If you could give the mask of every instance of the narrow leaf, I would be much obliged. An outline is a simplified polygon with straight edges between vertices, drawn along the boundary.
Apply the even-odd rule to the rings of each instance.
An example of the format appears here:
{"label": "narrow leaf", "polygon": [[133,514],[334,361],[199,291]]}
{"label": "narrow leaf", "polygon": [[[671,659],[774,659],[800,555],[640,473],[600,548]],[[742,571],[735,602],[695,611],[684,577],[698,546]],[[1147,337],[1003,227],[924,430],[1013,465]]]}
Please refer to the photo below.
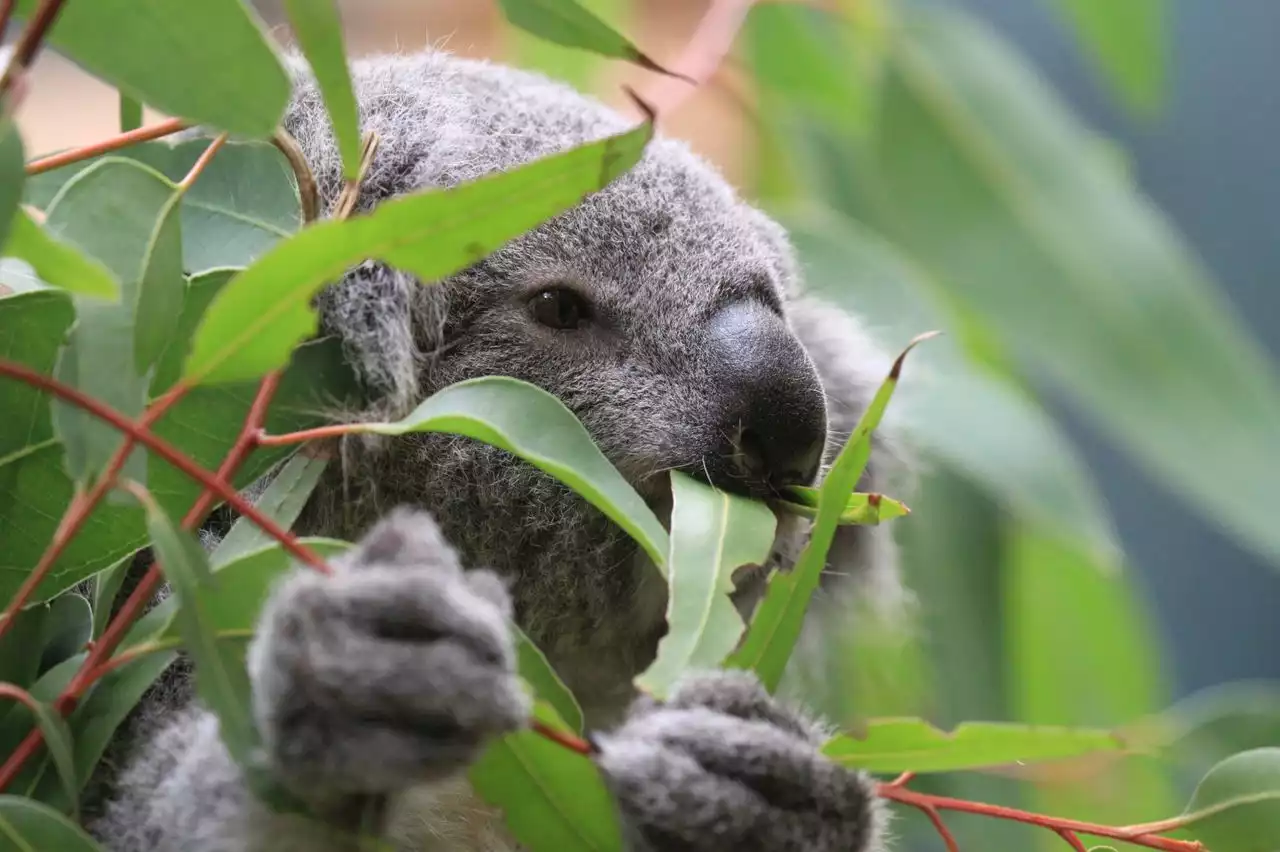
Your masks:
{"label": "narrow leaf", "polygon": [[0,844],[16,852],[43,852],[50,849],[59,852],[106,852],[80,828],[61,814],[44,805],[24,797],[9,795],[0,795]]}
{"label": "narrow leaf", "polygon": [[963,723],[950,732],[945,732],[920,719],[877,719],[869,721],[856,737],[846,734],[836,736],[823,746],[823,753],[840,764],[877,773],[914,772],[918,773],[947,772],[1038,761],[1057,760],[1104,752],[1115,753],[1126,749],[1126,742],[1108,730],[973,722]]}
{"label": "narrow leaf", "polygon": [[[328,459],[314,456],[303,451],[293,455],[273,477],[268,487],[255,502],[255,507],[283,529],[289,529],[304,507],[328,463]],[[226,536],[221,540],[209,556],[215,570],[251,552],[274,543],[273,539],[246,518],[237,519]]]}
{"label": "narrow leaf", "polygon": [[571,729],[580,735],[583,731],[584,722],[582,710],[573,694],[558,676],[542,652],[516,624],[512,623],[511,628],[515,635],[519,676],[534,689],[538,700],[546,702]]}
{"label": "narrow leaf", "polygon": [[1212,768],[1199,783],[1183,815],[1189,833],[1215,852],[1274,852],[1280,833],[1280,747],[1258,748],[1233,755]]}
{"label": "narrow leaf", "polygon": [[766,505],[716,489],[677,472],[671,475],[674,501],[667,568],[669,587],[666,635],[660,640],[655,661],[635,680],[638,687],[662,699],[686,670],[717,668],[736,646],[746,626],[730,598],[734,588],[732,573],[742,565],[766,565],[774,541],[776,518]]}
{"label": "narrow leaf", "polygon": [[[248,137],[269,137],[284,114],[290,92],[289,81],[256,14],[241,0],[203,0],[197,3],[175,3],[170,0],[95,0],[89,3],[66,3],[48,37],[52,46],[95,75],[160,112]],[[16,13],[28,19],[38,0],[19,0]]]}
{"label": "narrow leaf", "polygon": [[201,579],[211,573],[205,554],[199,543],[188,533],[177,528],[149,497],[145,503],[148,528],[159,560],[177,598],[177,620],[184,646],[195,662],[198,689],[202,699],[218,716],[221,735],[232,755],[239,761],[245,761],[256,741],[256,731],[249,711],[250,685],[243,663],[216,641],[216,627],[209,618],[206,597],[211,586]]}
{"label": "narrow leaf", "polygon": [[663,68],[642,52],[632,43],[575,0],[499,0],[500,6],[510,23],[536,36],[567,47],[588,50],[604,56],[626,60],[649,70],[667,73]]}
{"label": "narrow leaf", "polygon": [[740,647],[725,664],[730,667],[752,669],[770,691],[777,688],[801,630],[810,599],[817,587],[844,507],[866,468],[871,452],[871,434],[878,425],[897,385],[905,357],[915,345],[930,335],[922,335],[911,342],[899,356],[825,477],[820,489],[819,505],[809,541],[791,571],[775,573],[771,578],[764,598],[759,605]]}
{"label": "narrow leaf", "polygon": [[358,174],[361,152],[358,112],[343,45],[341,20],[335,0],[283,0],[292,29],[317,81],[329,114],[334,134],[343,163],[344,177],[353,181]]}
{"label": "narrow leaf", "polygon": [[40,644],[40,673],[46,671],[64,660],[81,653],[92,636],[93,618],[88,600],[78,593],[68,592],[53,600],[49,607]]}
{"label": "narrow leaf", "polygon": [[185,372],[191,382],[221,382],[255,377],[281,365],[298,342],[315,331],[317,318],[309,303],[315,292],[341,277],[352,266],[368,258],[379,259],[433,283],[480,260],[495,249],[582,200],[630,168],[640,158],[653,129],[648,121],[635,129],[451,189],[429,191],[385,202],[368,215],[349,220],[319,222],[272,249],[220,291],[198,329]]}
{"label": "narrow leaf", "polygon": [[556,397],[531,384],[511,378],[494,376],[458,382],[431,396],[400,422],[355,423],[348,426],[351,432],[399,435],[415,432],[439,432],[464,435],[511,452],[559,480],[594,505],[632,536],[660,569],[664,571],[669,537],[650,508],[600,451],[578,419]]}
{"label": "narrow leaf", "polygon": [[79,810],[79,791],[80,787],[77,777],[70,731],[66,721],[47,704],[37,701],[28,707],[34,712],[36,722],[43,736],[46,747],[56,769],[63,793],[67,797],[72,813],[78,816]]}
{"label": "narrow leaf", "polygon": [[18,207],[22,194],[25,177],[24,150],[21,135],[11,118],[2,118],[0,122],[0,247],[8,241],[11,224],[18,212]]}
{"label": "narrow leaf", "polygon": [[[907,515],[911,512],[903,503],[878,493],[853,492],[849,497],[838,519],[838,525],[872,525]],[[789,496],[796,497],[795,501],[779,501],[780,506],[791,513],[812,518],[817,516],[817,489],[807,488],[794,488],[789,490]]]}
{"label": "narrow leaf", "polygon": [[81,253],[71,246],[51,236],[24,211],[19,210],[13,219],[8,241],[3,247],[4,256],[19,259],[30,265],[34,272],[44,284],[79,294],[114,300],[120,298],[120,286],[110,272],[98,261]]}
{"label": "narrow leaf", "polygon": [[[502,738],[492,743],[469,770],[468,776],[474,788],[485,801],[502,809],[508,827],[518,842],[525,848],[555,850],[559,852],[621,852],[623,846],[613,801],[597,769],[589,759],[564,748],[531,731],[523,731]],[[539,701],[535,706],[535,717],[545,724],[564,731],[568,728],[548,704]]]}
{"label": "narrow leaf", "polygon": [[93,576],[91,588],[91,607],[93,615],[92,638],[98,638],[106,628],[113,614],[114,603],[129,570],[133,563],[134,557],[131,553],[111,566]]}
{"label": "narrow leaf", "polygon": [[1170,5],[1167,0],[1056,0],[1055,5],[1073,28],[1078,39],[1120,98],[1129,108],[1139,112],[1153,112],[1163,101],[1169,43],[1167,20]]}

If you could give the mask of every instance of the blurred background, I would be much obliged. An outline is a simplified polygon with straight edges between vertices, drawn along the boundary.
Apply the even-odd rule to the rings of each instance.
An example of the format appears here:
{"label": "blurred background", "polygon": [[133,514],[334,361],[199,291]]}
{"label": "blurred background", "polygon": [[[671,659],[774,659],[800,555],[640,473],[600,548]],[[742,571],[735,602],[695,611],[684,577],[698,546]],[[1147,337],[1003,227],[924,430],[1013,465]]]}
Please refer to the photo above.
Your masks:
{"label": "blurred background", "polygon": [[[866,715],[923,714],[942,725],[975,718],[1125,726],[1129,736],[1173,738],[1172,762],[1138,759],[922,780],[931,789],[1104,821],[1137,822],[1176,814],[1202,770],[1232,751],[1280,740],[1280,403],[1273,360],[1280,342],[1280,293],[1271,281],[1280,264],[1280,176],[1274,140],[1280,135],[1280,5],[1262,0],[1205,3],[1189,0],[831,0],[813,5],[766,3],[752,10],[736,48],[714,79],[661,120],[662,132],[682,138],[792,228],[813,290],[863,317],[887,348],[898,349],[916,333],[937,327],[949,333],[914,354],[892,414],[920,448],[925,470],[898,531],[919,605],[915,631],[862,619],[795,683],[847,725]],[[653,78],[629,66],[541,43],[508,27],[496,3],[479,0],[347,0],[342,6],[352,54],[433,46],[542,69],[620,105],[620,84]],[[90,142],[116,131],[117,94],[51,53],[40,60],[20,119],[31,154]],[[708,5],[700,0],[587,0],[588,5],[661,63],[678,58]],[[1013,826],[954,819],[960,840],[1002,849],[1058,848],[1061,839]],[[937,840],[908,815],[897,826],[917,849]],[[282,42],[290,37],[276,2],[257,5]]]}

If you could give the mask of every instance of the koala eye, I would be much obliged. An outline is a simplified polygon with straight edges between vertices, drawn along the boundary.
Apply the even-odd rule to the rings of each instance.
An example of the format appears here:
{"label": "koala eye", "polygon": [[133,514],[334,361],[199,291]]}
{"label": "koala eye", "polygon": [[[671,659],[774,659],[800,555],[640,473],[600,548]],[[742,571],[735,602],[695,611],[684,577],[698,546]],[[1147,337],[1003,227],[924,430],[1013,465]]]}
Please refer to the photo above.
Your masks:
{"label": "koala eye", "polygon": [[572,289],[561,287],[554,287],[537,292],[531,300],[530,305],[534,319],[543,325],[554,329],[567,330],[577,329],[590,318],[590,309],[585,299]]}

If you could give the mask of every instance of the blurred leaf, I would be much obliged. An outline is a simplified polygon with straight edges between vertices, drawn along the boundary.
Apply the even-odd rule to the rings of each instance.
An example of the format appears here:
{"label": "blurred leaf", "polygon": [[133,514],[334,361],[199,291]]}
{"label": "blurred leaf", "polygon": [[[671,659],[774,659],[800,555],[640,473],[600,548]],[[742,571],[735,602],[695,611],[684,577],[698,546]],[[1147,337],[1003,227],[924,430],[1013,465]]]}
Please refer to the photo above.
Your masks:
{"label": "blurred leaf", "polygon": [[1234,755],[1215,766],[1199,783],[1183,816],[1193,821],[1187,831],[1215,852],[1274,852],[1280,833],[1280,747],[1256,749]]}
{"label": "blurred leaf", "polygon": [[[474,788],[486,802],[502,809],[506,824],[517,841],[526,848],[576,852],[580,850],[607,850],[621,852],[623,846],[613,801],[597,769],[588,758],[570,751],[530,730],[508,735],[492,743],[469,769],[468,776]],[[564,731],[569,730],[549,704],[538,702],[534,710],[535,718],[548,726]]]}
{"label": "blurred leaf", "polygon": [[134,558],[131,553],[106,569],[93,576],[91,582],[91,609],[93,614],[92,639],[100,637],[111,619],[115,600],[133,563]]}
{"label": "blurred leaf", "polygon": [[632,536],[664,574],[668,547],[668,535],[650,508],[599,450],[587,431],[568,408],[554,396],[533,385],[512,378],[492,376],[458,382],[432,395],[401,421],[394,423],[365,422],[348,424],[350,432],[399,435],[415,432],[441,432],[467,436],[506,450],[546,472],[582,496]]}
{"label": "blurred leaf", "polygon": [[[37,701],[27,707],[34,713],[35,720],[43,736],[45,747],[54,766],[63,793],[67,798],[71,812],[79,816],[79,788],[74,760],[71,735],[66,721],[44,702]],[[0,816],[0,831],[3,830],[2,816]]]}
{"label": "blurred leaf", "polygon": [[210,569],[204,551],[197,540],[188,533],[175,527],[155,502],[148,498],[145,504],[148,528],[157,557],[178,601],[176,621],[181,633],[184,647],[195,663],[197,688],[203,703],[217,714],[222,739],[237,762],[244,762],[250,755],[258,737],[250,712],[250,682],[242,660],[236,659],[216,638],[217,626],[208,613],[210,591],[216,587],[209,581]]}
{"label": "blurred leaf", "polygon": [[[901,502],[877,493],[854,492],[850,495],[838,519],[838,525],[873,525],[909,514],[909,509]],[[817,511],[816,497],[818,489],[806,488],[794,488],[789,490],[790,496],[799,497],[797,501],[778,501],[778,505],[792,513],[811,518],[816,517]]]}
{"label": "blurred leaf", "polygon": [[641,51],[633,44],[576,0],[498,0],[508,22],[536,36],[566,47],[585,49],[604,56],[626,60],[647,69],[665,73],[664,69]]}
{"label": "blurred leaf", "polygon": [[53,600],[49,608],[40,645],[41,651],[39,669],[41,673],[84,650],[86,644],[92,637],[93,618],[88,600],[78,593],[71,592],[64,594]]}
{"label": "blurred leaf", "polygon": [[[234,141],[225,144],[181,198],[181,224],[184,268],[190,274],[201,274],[217,268],[248,266],[276,242],[301,228],[301,211],[295,176],[282,154],[270,142]],[[139,144],[107,156],[116,159],[123,157],[147,164],[176,183],[182,180],[209,145],[209,139],[193,139],[175,145],[162,141]],[[33,176],[26,184],[24,202],[44,210],[68,181],[104,157],[98,157]]]}
{"label": "blurred leaf", "polygon": [[1203,775],[1214,764],[1235,753],[1280,743],[1280,683],[1259,681],[1242,681],[1220,684],[1204,689],[1180,700],[1164,711],[1151,723],[1155,730],[1148,734],[1153,740],[1167,745],[1169,755],[1180,763],[1198,769],[1197,775]]}
{"label": "blurred leaf", "polygon": [[[289,529],[302,510],[328,464],[328,458],[312,456],[304,450],[293,455],[273,477],[268,487],[254,503],[255,507],[285,530]],[[227,534],[210,554],[211,563],[215,569],[275,541],[245,517],[236,520]]]}
{"label": "blurred leaf", "polygon": [[[1224,305],[1220,294],[1156,210],[1104,164],[1054,95],[1010,51],[974,22],[951,11],[913,7],[891,54],[874,154],[862,174],[878,223],[994,331],[1017,357],[1054,382],[1154,476],[1265,555],[1280,557],[1280,531],[1269,508],[1280,501],[1280,456],[1273,451],[1273,437],[1280,429],[1280,396],[1269,359]],[[1215,470],[1215,489],[1202,488],[1205,469]]]}
{"label": "blurred leaf", "polygon": [[653,129],[647,122],[632,130],[448,190],[432,190],[388,201],[369,214],[345,221],[332,220],[315,224],[274,248],[219,293],[198,329],[184,375],[192,382],[221,382],[258,376],[282,364],[296,344],[316,330],[316,316],[309,303],[314,293],[366,258],[380,259],[427,282],[439,280],[478,261],[507,242],[575,204],[629,169],[640,157]]}
{"label": "blurred leaf", "polygon": [[904,359],[917,341],[913,341],[899,356],[821,483],[818,509],[809,540],[790,572],[774,572],[770,579],[765,596],[757,607],[741,645],[725,663],[726,667],[752,669],[769,691],[777,688],[800,633],[811,596],[818,585],[842,511],[863,473],[870,457],[872,432],[878,425],[898,382]]}
{"label": "blurred leaf", "polygon": [[[566,82],[583,92],[590,90],[603,61],[600,55],[587,51],[566,48],[561,44],[541,38],[513,25],[507,31],[508,52],[512,63],[518,67],[536,70]],[[592,14],[603,19],[622,21],[630,5],[628,0],[580,0],[581,5]]]}
{"label": "blurred leaf", "polygon": [[142,125],[143,117],[143,105],[136,99],[121,92],[119,96],[119,128],[122,133],[137,129]]}
{"label": "blurred leaf", "polygon": [[347,65],[346,52],[343,45],[342,24],[336,0],[283,0],[294,33],[321,90],[343,165],[344,176],[352,181],[358,176],[361,153],[358,110]]}
{"label": "blurred leaf", "polygon": [[[157,172],[130,160],[109,157],[80,173],[63,187],[48,209],[48,229],[102,263],[121,283],[120,303],[109,304],[87,299],[77,299],[78,320],[59,364],[58,377],[127,415],[138,416],[146,405],[147,374],[171,336],[183,299],[179,222],[174,213],[180,196],[177,187]],[[81,482],[101,469],[122,441],[116,430],[69,404],[58,401],[54,403],[55,422],[66,451],[67,468],[73,478]],[[145,477],[145,455],[140,450],[133,455],[126,474],[139,482]]]}
{"label": "blurred leaf", "polygon": [[70,246],[52,237],[23,211],[19,210],[13,218],[8,240],[3,249],[5,256],[19,259],[29,264],[42,283],[79,294],[117,300],[120,295],[119,285],[108,270],[95,260],[82,254]]}
{"label": "blurred leaf", "polygon": [[[1005,645],[1012,705],[1019,719],[1038,724],[1128,726],[1162,709],[1168,700],[1159,646],[1140,595],[1129,575],[1113,566],[1099,566],[1083,551],[1023,525],[1010,529],[1004,569]],[[1120,760],[1100,760],[1078,768],[1085,773],[1047,774],[1034,789],[1035,808],[1059,815],[1107,823],[1129,823],[1158,818],[1173,812],[1177,805],[1162,766],[1149,758],[1133,757]],[[1140,730],[1130,736],[1142,741]]]}
{"label": "blurred leaf", "polygon": [[519,676],[533,687],[538,699],[547,703],[574,732],[582,734],[584,722],[582,710],[573,694],[560,679],[542,652],[516,624],[512,623],[511,627],[515,636]]}
{"label": "blurred leaf", "polygon": [[[290,93],[290,83],[255,13],[241,0],[204,0],[198,3],[174,3],[169,0],[96,0],[90,3],[66,3],[48,37],[50,44],[93,74],[161,112],[244,136],[265,137],[273,133],[284,113]],[[36,6],[36,0],[18,0],[17,15],[28,18]]]}
{"label": "blurred leaf", "polygon": [[25,688],[30,686],[40,673],[41,656],[32,650],[40,647],[45,631],[45,623],[49,614],[49,605],[37,604],[20,610],[13,615],[14,623],[0,638],[0,682],[14,684]]}
{"label": "blurred leaf", "polygon": [[1130,109],[1152,113],[1163,101],[1167,61],[1167,0],[1055,0],[1055,5],[1073,28],[1077,37],[1117,93]]}
{"label": "blurred leaf", "polygon": [[900,389],[887,420],[900,426],[914,444],[983,484],[1009,511],[1073,541],[1082,541],[1102,558],[1113,559],[1119,550],[1104,501],[1069,438],[1013,377],[983,363],[991,360],[983,347],[991,332],[974,324],[953,303],[944,286],[874,231],[836,214],[812,209],[782,217],[807,269],[806,281],[817,296],[861,318],[866,328],[884,345],[925,328],[942,328],[948,332],[914,357],[912,371]]}
{"label": "blurred leaf", "polygon": [[10,795],[0,795],[0,849],[21,852],[52,850],[59,852],[106,852],[97,843],[67,818],[46,806],[27,798]]}
{"label": "blurred leaf", "polygon": [[9,238],[11,223],[17,213],[25,177],[25,157],[22,139],[18,129],[11,118],[0,118],[0,246],[5,245]]}
{"label": "blurred leaf", "polygon": [[[70,300],[64,293],[51,291],[23,293],[0,298],[0,357],[22,364],[42,374],[52,373],[63,338],[76,316]],[[53,438],[47,394],[22,382],[6,377],[0,379],[0,408],[5,414],[0,420],[0,484],[4,481],[8,466],[39,445],[51,443]]]}
{"label": "blurred leaf", "polygon": [[963,723],[950,732],[945,732],[920,719],[875,719],[855,736],[841,734],[823,745],[823,753],[840,764],[876,773],[924,772],[945,772],[1025,762],[1055,760],[1102,752],[1114,752],[1127,748],[1123,739],[1111,731],[1104,730],[973,722]]}
{"label": "blurred leaf", "polygon": [[655,661],[634,681],[640,689],[662,700],[685,671],[692,669],[704,670],[718,668],[740,640],[746,625],[729,596],[734,592],[733,571],[744,565],[766,565],[774,540],[777,519],[765,504],[713,488],[676,471],[671,474],[673,502],[671,521],[670,548],[667,564],[669,589],[667,609],[667,632],[659,642]]}

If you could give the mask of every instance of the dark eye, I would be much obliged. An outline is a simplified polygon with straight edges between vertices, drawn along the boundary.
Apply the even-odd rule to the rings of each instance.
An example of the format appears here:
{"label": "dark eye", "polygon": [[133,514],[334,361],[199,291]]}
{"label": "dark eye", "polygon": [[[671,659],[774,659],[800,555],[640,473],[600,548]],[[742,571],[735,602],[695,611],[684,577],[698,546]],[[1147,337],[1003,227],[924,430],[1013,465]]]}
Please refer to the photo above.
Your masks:
{"label": "dark eye", "polygon": [[566,330],[578,328],[590,318],[589,306],[583,297],[571,289],[560,287],[539,291],[532,299],[530,303],[534,318],[540,323],[551,328]]}

